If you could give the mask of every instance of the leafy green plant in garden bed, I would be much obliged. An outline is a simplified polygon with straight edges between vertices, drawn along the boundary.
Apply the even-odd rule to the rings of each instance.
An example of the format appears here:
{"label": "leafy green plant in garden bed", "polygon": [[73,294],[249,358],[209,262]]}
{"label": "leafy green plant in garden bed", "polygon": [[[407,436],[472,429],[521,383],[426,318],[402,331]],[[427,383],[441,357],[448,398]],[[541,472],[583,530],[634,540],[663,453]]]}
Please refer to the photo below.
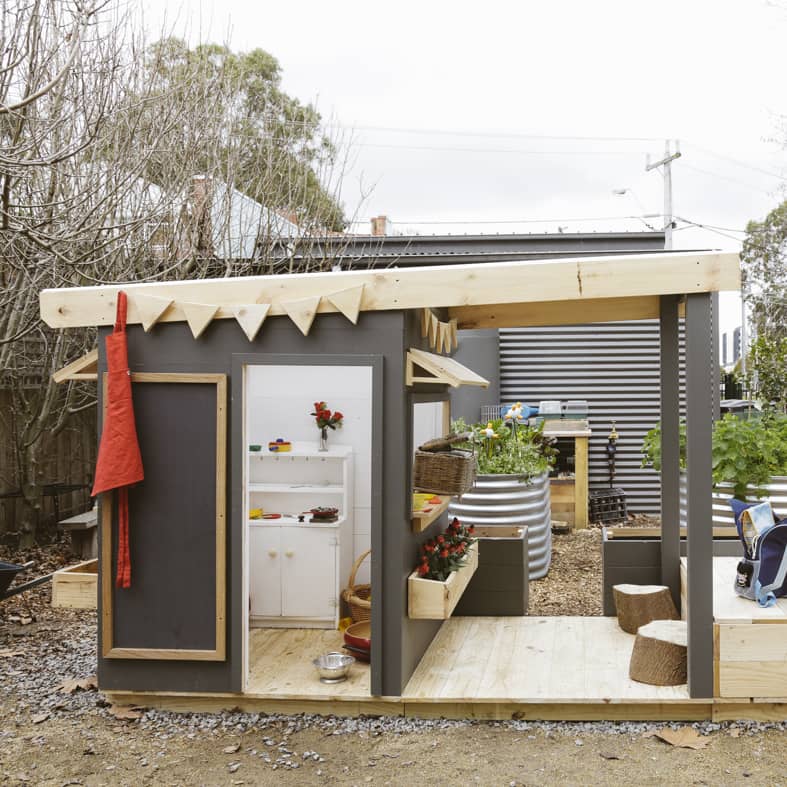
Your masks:
{"label": "leafy green plant in garden bed", "polygon": [[477,472],[482,475],[491,474],[523,475],[528,480],[547,472],[553,464],[557,451],[552,446],[554,439],[543,435],[543,424],[533,427],[509,419],[508,423],[502,418],[488,422],[469,425],[462,419],[458,419],[452,423],[452,431],[456,433],[471,433],[470,441],[456,447],[473,448],[477,458]]}
{"label": "leafy green plant in garden bed", "polygon": [[[768,494],[764,487],[770,483],[773,477],[787,475],[787,416],[772,412],[768,412],[759,417],[745,419],[729,414],[714,422],[712,442],[713,482],[730,484],[735,498],[745,499],[748,494],[760,499]],[[643,457],[642,466],[650,465],[658,472],[661,468],[661,436],[660,423],[644,437],[642,449]],[[686,422],[680,422],[680,463],[683,470],[686,465]]]}

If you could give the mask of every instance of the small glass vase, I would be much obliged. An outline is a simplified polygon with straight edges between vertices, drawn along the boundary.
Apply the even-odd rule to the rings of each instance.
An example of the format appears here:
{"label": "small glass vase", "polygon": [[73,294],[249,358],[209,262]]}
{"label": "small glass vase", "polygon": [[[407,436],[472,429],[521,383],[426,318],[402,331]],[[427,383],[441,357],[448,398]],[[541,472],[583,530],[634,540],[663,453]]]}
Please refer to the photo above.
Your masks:
{"label": "small glass vase", "polygon": [[319,446],[318,450],[321,452],[328,452],[328,427],[322,427],[320,429]]}

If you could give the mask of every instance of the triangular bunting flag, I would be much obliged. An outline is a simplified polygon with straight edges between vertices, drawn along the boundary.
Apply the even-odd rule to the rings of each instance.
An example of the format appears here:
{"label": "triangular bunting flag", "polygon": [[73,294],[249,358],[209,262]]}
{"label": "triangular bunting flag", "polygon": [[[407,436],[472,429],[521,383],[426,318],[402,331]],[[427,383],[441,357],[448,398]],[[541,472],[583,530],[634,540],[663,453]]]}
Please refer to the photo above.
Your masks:
{"label": "triangular bunting flag", "polygon": [[281,302],[281,306],[301,331],[304,336],[308,335],[310,329],[318,308],[321,297],[319,295],[287,302]]}
{"label": "triangular bunting flag", "polygon": [[429,344],[431,349],[435,349],[438,341],[439,320],[434,313],[430,312],[429,339]]}
{"label": "triangular bunting flag", "polygon": [[423,308],[421,314],[421,334],[422,338],[426,338],[429,333],[431,310],[427,308]]}
{"label": "triangular bunting flag", "polygon": [[270,308],[270,304],[247,304],[249,305],[233,306],[232,310],[237,321],[250,341],[253,341],[262,325]]}
{"label": "triangular bunting flag", "polygon": [[448,327],[447,323],[440,321],[438,325],[437,352],[441,353],[444,351],[450,350],[450,338],[448,334]]}
{"label": "triangular bunting flag", "polygon": [[131,294],[131,300],[132,304],[136,309],[145,332],[148,332],[166,310],[174,302],[170,298],[140,294]]}
{"label": "triangular bunting flag", "polygon": [[195,339],[199,337],[218,311],[218,305],[182,302],[180,304],[190,328]]}
{"label": "triangular bunting flag", "polygon": [[326,295],[326,298],[349,320],[355,325],[357,321],[363,294],[364,285],[359,286],[347,289],[334,293]]}

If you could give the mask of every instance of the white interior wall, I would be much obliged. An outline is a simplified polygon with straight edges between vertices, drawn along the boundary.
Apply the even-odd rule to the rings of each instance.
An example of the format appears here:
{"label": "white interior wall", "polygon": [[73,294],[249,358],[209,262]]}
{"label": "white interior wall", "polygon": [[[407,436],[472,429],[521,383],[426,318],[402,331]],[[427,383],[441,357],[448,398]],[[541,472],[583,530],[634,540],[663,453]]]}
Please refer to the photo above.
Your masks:
{"label": "white interior wall", "polygon": [[[350,567],[354,558],[370,548],[371,529],[372,410],[373,406],[372,367],[363,366],[257,365],[247,367],[246,425],[248,442],[261,444],[267,451],[267,443],[278,438],[296,442],[318,443],[319,433],[312,415],[315,400],[325,401],[331,411],[341,411],[344,416],[342,427],[329,431],[328,444],[350,445],[353,449],[354,485],[353,534],[350,549],[342,548],[340,584],[346,586]],[[370,583],[370,562],[367,558],[356,578],[357,583]]]}

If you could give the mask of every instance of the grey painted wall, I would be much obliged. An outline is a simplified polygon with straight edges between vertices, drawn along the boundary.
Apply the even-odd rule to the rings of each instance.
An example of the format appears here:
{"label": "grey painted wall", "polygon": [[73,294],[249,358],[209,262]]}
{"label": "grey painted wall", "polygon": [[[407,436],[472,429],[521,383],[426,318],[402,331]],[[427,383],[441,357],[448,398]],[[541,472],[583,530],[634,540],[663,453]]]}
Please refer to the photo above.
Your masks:
{"label": "grey painted wall", "polygon": [[458,361],[490,382],[489,387],[463,386],[450,390],[451,410],[452,418],[462,417],[468,424],[480,421],[480,410],[482,406],[495,404],[500,402],[499,333],[497,329],[467,330],[458,332],[459,345],[453,357]]}
{"label": "grey painted wall", "polygon": [[[242,581],[242,494],[240,468],[242,459],[238,387],[233,378],[233,354],[320,355],[328,362],[332,354],[345,364],[349,355],[382,358],[382,387],[377,393],[382,436],[375,447],[382,477],[373,494],[372,551],[373,606],[372,611],[372,692],[377,695],[398,695],[439,627],[439,622],[407,619],[407,577],[416,563],[418,545],[428,534],[413,535],[410,526],[412,395],[404,386],[406,347],[421,346],[419,315],[414,312],[362,313],[355,327],[340,315],[320,315],[306,338],[288,318],[270,318],[254,342],[250,343],[234,320],[215,320],[198,340],[194,340],[186,323],[161,324],[146,335],[138,325],[128,328],[131,371],[162,372],[206,372],[226,374],[232,395],[228,406],[227,543],[227,661],[206,662],[98,659],[99,686],[104,690],[240,692],[242,684],[242,633],[245,622]],[[189,564],[172,560],[171,550],[151,548],[151,554],[139,554],[140,542],[135,542],[132,519],[131,545],[132,565],[148,560],[169,568],[173,581],[188,585]],[[174,499],[194,493],[177,474],[167,492]],[[175,520],[168,522],[167,538],[188,537],[188,524]],[[205,413],[193,410],[192,428],[197,430]],[[152,624],[164,628],[174,623],[161,615]],[[207,508],[203,525],[210,528],[214,521],[213,512]],[[99,342],[101,372],[105,369],[103,337]],[[140,610],[134,609],[135,620],[121,625],[139,626]],[[134,492],[141,501],[146,489],[143,482]],[[191,411],[187,404],[180,415],[188,420]],[[170,636],[163,630],[155,636]]]}

